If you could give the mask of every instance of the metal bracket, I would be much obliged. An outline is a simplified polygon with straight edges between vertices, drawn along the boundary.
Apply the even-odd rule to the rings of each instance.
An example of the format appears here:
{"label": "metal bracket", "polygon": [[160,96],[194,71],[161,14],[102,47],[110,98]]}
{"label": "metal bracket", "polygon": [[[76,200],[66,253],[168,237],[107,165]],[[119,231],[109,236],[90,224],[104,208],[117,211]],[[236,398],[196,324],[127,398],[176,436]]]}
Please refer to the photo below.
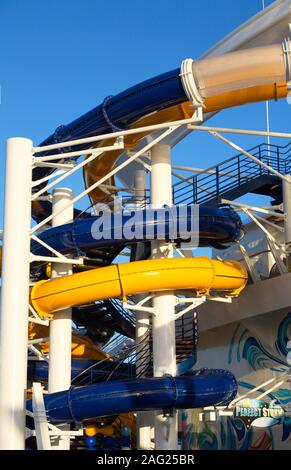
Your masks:
{"label": "metal bracket", "polygon": [[48,320],[44,320],[40,318],[39,317],[37,313],[33,307],[29,304],[28,307],[29,311],[32,313],[33,317],[29,316],[28,319],[29,322],[37,324],[44,326],[49,326],[49,322]]}
{"label": "metal bracket", "polygon": [[30,263],[38,261],[67,264],[76,265],[82,265],[85,263],[84,262],[83,258],[76,259],[72,259],[64,257],[57,257],[41,256],[35,255],[31,253],[30,258]]}
{"label": "metal bracket", "polygon": [[[183,298],[175,296],[175,306],[186,304],[190,304],[181,311],[173,316],[175,321],[176,321],[190,311],[195,309],[208,300],[227,303],[231,303],[232,299],[229,297],[223,298],[225,297],[208,297],[204,296],[196,297],[189,297]],[[151,300],[153,296],[148,296],[136,304],[131,304],[125,301],[121,303],[123,303],[123,307],[129,310],[136,311],[147,312],[153,315],[157,315],[156,309],[154,307],[144,306],[147,301]]]}
{"label": "metal bracket", "polygon": [[217,297],[209,296],[211,297],[207,297],[208,302],[209,301],[212,301],[226,303],[232,303],[232,298],[230,297]]}
{"label": "metal bracket", "polygon": [[32,345],[42,343],[47,342],[49,341],[49,337],[41,337],[43,338],[38,338],[31,340],[28,341],[28,345]]}
{"label": "metal bracket", "polygon": [[211,406],[203,408],[203,411],[199,413],[199,421],[201,422],[205,422],[205,421],[209,422],[213,422],[217,421],[217,412],[214,406]]}
{"label": "metal bracket", "polygon": [[281,258],[280,253],[281,250],[278,250],[277,246],[276,245],[273,241],[272,239],[267,236],[267,241],[273,255],[278,268],[281,275],[284,274],[288,273],[288,270]]}
{"label": "metal bracket", "polygon": [[63,254],[56,250],[48,244],[46,243],[34,234],[31,234],[31,239],[33,240],[42,246],[55,255],[55,257],[41,256],[30,253],[30,262],[37,261],[54,262],[58,263],[57,262],[65,264],[84,264],[83,258],[73,259],[68,258],[63,255]]}
{"label": "metal bracket", "polygon": [[179,319],[180,318],[188,312],[196,308],[200,305],[206,301],[206,296],[201,296],[203,297],[191,298],[182,298],[176,297],[176,300],[175,305],[181,305],[189,303],[191,303],[181,311],[179,313],[175,314],[175,320]]}
{"label": "metal bracket", "polygon": [[35,435],[36,436],[37,446],[38,450],[52,450],[51,437],[57,437],[68,436],[73,439],[77,436],[83,436],[83,431],[82,429],[75,431],[63,430],[55,426],[47,421],[47,416],[44,403],[42,387],[40,383],[34,382],[32,388],[33,393],[32,400],[32,405],[33,413],[27,412],[28,415],[33,417],[35,426],[35,430],[33,431],[27,430],[26,433],[28,437]]}
{"label": "metal bracket", "polygon": [[30,317],[29,315],[28,320],[29,322],[37,324],[44,326],[49,326],[49,321],[47,320],[43,320],[39,318]]}
{"label": "metal bracket", "polygon": [[246,264],[250,275],[253,282],[255,283],[260,281],[261,279],[260,275],[259,274],[252,264],[251,260],[244,246],[240,244],[239,243],[239,248],[242,255]]}
{"label": "metal bracket", "polygon": [[[32,344],[28,344],[28,350],[32,352],[35,356],[34,357],[39,360],[42,361],[49,362],[49,359],[43,354]],[[32,356],[28,357],[31,358],[31,357]]]}
{"label": "metal bracket", "polygon": [[267,239],[267,241],[273,255],[279,270],[280,274],[284,274],[288,273],[288,270],[281,258],[280,253],[284,255],[286,252],[283,248],[283,247],[279,245],[271,234],[260,222],[248,209],[243,209],[246,214],[250,217],[265,234]]}
{"label": "metal bracket", "polygon": [[[285,214],[281,214],[272,210],[271,211],[269,206],[261,206],[263,207],[253,206],[249,205],[240,203],[226,199],[223,198],[219,201],[223,204],[228,204],[238,208],[239,209],[243,211],[244,210],[248,210],[253,212],[257,212],[268,215],[283,219],[285,219]],[[271,207],[273,208],[271,209],[275,209],[277,208],[283,212],[282,204],[278,206]]]}
{"label": "metal bracket", "polygon": [[186,94],[188,98],[192,103],[191,107],[195,109],[194,114],[193,112],[192,119],[196,122],[203,122],[203,98],[200,93],[196,84],[195,78],[193,72],[193,65],[194,61],[190,58],[186,58],[188,59],[183,60],[181,64],[180,75],[183,87]]}
{"label": "metal bracket", "polygon": [[37,444],[37,448],[40,450],[51,450],[51,444],[48,425],[46,412],[43,397],[42,387],[40,383],[33,383],[32,391],[33,389],[32,403],[33,415],[35,427],[35,433]]}
{"label": "metal bracket", "polygon": [[[223,199],[222,198],[221,202],[226,203],[232,205],[237,208],[243,212],[264,232],[269,246],[279,270],[280,274],[284,274],[288,273],[288,270],[281,258],[281,255],[286,255],[285,249],[279,244],[277,242],[273,236],[269,231],[263,224],[264,223],[273,227],[277,229],[282,232],[285,230],[280,227],[277,227],[276,225],[260,216],[254,214],[253,212],[261,212],[261,213],[274,216],[284,220],[286,217],[285,213],[281,214],[269,210],[268,207],[261,207],[251,206]],[[243,256],[249,270],[251,276],[254,282],[259,281],[258,275],[253,268],[249,257],[244,247],[240,244],[240,250]],[[279,205],[280,209],[283,209],[282,205]]]}
{"label": "metal bracket", "polygon": [[[162,141],[182,125],[189,123],[189,121],[193,122],[193,119],[177,121],[161,125],[148,127],[145,129],[158,129],[156,128],[166,129],[152,141],[139,150],[132,156],[114,168],[112,170],[75,197],[67,206],[63,207],[60,211],[61,212],[66,208],[80,200],[120,171],[153,147],[153,146]],[[119,144],[102,148],[100,146],[93,154],[91,150],[85,150],[78,152],[70,152],[61,154],[51,155],[48,157],[39,157],[39,161],[44,161],[64,158],[81,155],[90,155],[87,159],[75,166],[72,170],[68,170],[66,174],[61,176],[33,196],[33,198],[37,198],[42,192],[46,191],[66,178],[70,174],[71,174],[90,162],[90,160],[97,157],[97,150],[99,154],[105,151],[115,150],[118,148],[122,149],[125,147]],[[53,215],[51,214],[31,229],[31,233],[35,233],[41,226],[48,224],[57,213]],[[100,136],[98,137],[77,140],[71,142],[71,145],[75,145],[79,143],[91,142],[100,140]],[[124,136],[138,132],[142,132],[142,128],[138,128],[138,130],[133,129],[122,132],[122,140],[124,140]],[[44,147],[39,147],[33,148],[35,152],[52,149],[52,146],[48,146]],[[54,148],[69,146],[70,142],[66,142],[53,147]],[[112,133],[108,138],[118,137],[116,133]]]}
{"label": "metal bracket", "polygon": [[135,304],[131,304],[126,301],[123,301],[122,303],[124,308],[128,309],[129,310],[136,311],[147,312],[153,315],[156,315],[156,310],[154,307],[144,306],[145,303],[151,300],[153,296],[151,295],[146,297],[137,303]]}
{"label": "metal bracket", "polygon": [[[203,122],[203,108],[202,106],[199,106],[195,107],[195,110],[192,116],[193,119],[195,119],[195,122]],[[194,105],[193,106],[194,108]]]}

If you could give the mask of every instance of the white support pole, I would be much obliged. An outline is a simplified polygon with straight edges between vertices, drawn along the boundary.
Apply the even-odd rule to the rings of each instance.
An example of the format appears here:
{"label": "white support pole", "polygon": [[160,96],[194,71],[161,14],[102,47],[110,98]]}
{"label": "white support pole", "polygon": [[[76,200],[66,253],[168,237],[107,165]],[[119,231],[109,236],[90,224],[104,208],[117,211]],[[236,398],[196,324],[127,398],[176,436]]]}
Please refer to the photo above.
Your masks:
{"label": "white support pole", "polygon": [[0,351],[0,450],[23,450],[25,446],[25,410],[27,379],[28,308],[29,292],[30,237],[31,209],[32,155],[32,141],[24,138],[12,138],[7,141],[6,178],[5,183],[4,235],[3,244],[1,316]]}
{"label": "white support pole", "polygon": [[[145,311],[136,311],[136,373],[137,377],[142,377],[142,371],[147,368],[150,360],[151,351],[150,346],[150,314]],[[153,425],[152,412],[138,412],[136,417],[137,427],[137,448],[140,450],[151,450],[151,426]],[[134,174],[135,201],[137,209],[141,209],[145,208],[146,172],[143,168],[142,170],[136,170]],[[136,258],[137,260],[141,258],[144,248],[144,243],[137,244]],[[136,295],[136,301],[139,302],[144,298],[144,294]]]}
{"label": "white support pole", "polygon": [[283,204],[285,217],[284,222],[284,229],[285,247],[287,255],[287,267],[291,267],[291,175],[285,175],[289,181],[283,180]]}
{"label": "white support pole", "polygon": [[[72,309],[68,308],[58,312],[50,322],[49,359],[49,374],[48,389],[49,393],[57,392],[68,389],[71,384],[71,349],[72,327]],[[54,227],[68,223],[73,222],[73,205],[67,205],[73,198],[73,193],[71,189],[67,188],[56,188],[53,192],[53,213],[58,214],[51,220]],[[53,263],[52,270],[52,278],[72,274],[72,269],[68,264],[58,263]],[[69,450],[70,446],[70,438],[67,436],[61,436],[54,450]],[[67,207],[62,211],[60,210],[64,207]]]}
{"label": "white support pole", "polygon": [[[174,315],[175,313],[175,297],[173,292],[167,291],[167,293],[162,292],[154,294],[152,303],[157,313],[152,318],[153,358],[154,377],[159,377],[169,374],[175,377],[176,373],[175,323]],[[151,204],[152,208],[160,208],[165,205],[172,206],[171,150],[170,146],[161,144],[153,147],[151,154],[152,161],[151,184]],[[174,450],[178,448],[177,439],[177,412],[173,409],[173,416],[165,418],[161,412],[157,412],[155,418],[155,448],[159,450]],[[172,245],[161,240],[156,240],[152,242],[152,259],[173,257],[173,249]]]}
{"label": "white support pole", "polygon": [[51,450],[51,443],[46,413],[43,396],[43,393],[41,383],[34,382],[32,388],[33,392],[32,401],[32,406],[34,418],[35,431],[36,435],[37,447],[38,450]]}

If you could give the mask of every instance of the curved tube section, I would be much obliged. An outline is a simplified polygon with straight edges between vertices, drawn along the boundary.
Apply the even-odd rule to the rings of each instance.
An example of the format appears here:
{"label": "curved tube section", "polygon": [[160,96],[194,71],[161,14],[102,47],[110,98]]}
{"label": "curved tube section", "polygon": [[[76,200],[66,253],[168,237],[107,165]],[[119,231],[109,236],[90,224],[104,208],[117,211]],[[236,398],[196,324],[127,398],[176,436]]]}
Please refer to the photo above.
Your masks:
{"label": "curved tube section", "polygon": [[146,260],[123,264],[113,265],[46,281],[39,281],[33,287],[31,293],[32,305],[42,317],[62,309],[91,303],[97,300],[120,297],[124,298],[128,295],[146,292],[173,290],[192,290],[197,294],[209,294],[209,292],[222,292],[226,295],[235,296],[245,287],[247,280],[247,273],[242,264],[236,261],[223,261],[212,260],[206,257],[197,258],[181,258]]}
{"label": "curved tube section", "polygon": [[[145,81],[124,91],[113,97],[112,96],[106,97],[102,103],[68,125],[59,126],[53,134],[40,144],[42,146],[75,139],[88,137],[100,134],[105,134],[117,130],[126,129],[132,124],[143,116],[162,109],[170,107],[183,102],[187,100],[180,78],[180,68],[171,71]],[[33,172],[33,180],[38,179],[50,173],[52,169],[36,168]],[[73,150],[81,150],[88,147],[88,145],[75,146]],[[49,155],[51,152],[43,152],[38,155]]]}
{"label": "curved tube section", "polygon": [[[114,378],[125,379],[134,375],[135,373],[135,366],[132,364],[120,363],[112,361],[100,362],[96,362],[91,360],[79,359],[73,359],[72,362],[71,377],[74,382],[80,384],[86,384],[104,382],[112,372]],[[31,381],[39,381],[45,383],[48,381],[48,363],[45,361],[28,360],[28,379]]]}
{"label": "curved tube section", "polygon": [[[237,392],[237,384],[235,378],[230,372],[223,370],[202,370],[192,376],[180,377],[166,377],[128,380],[107,382],[83,387],[73,387],[66,391],[50,394],[43,397],[49,421],[54,423],[67,422],[79,422],[83,420],[105,416],[116,415],[130,411],[185,409],[202,407],[212,405],[224,405],[233,400]],[[31,401],[28,401],[28,410],[32,409]]]}
{"label": "curved tube section", "polygon": [[242,50],[228,53],[220,56],[207,58],[193,62],[193,74],[195,78],[196,85],[201,95],[205,98],[248,88],[261,86],[272,83],[284,82],[289,80],[289,72],[286,68],[285,56],[281,43],[273,45]]}
{"label": "curved tube section", "polygon": [[[275,99],[287,95],[287,83],[290,79],[290,54],[285,52],[281,44],[228,53],[219,57],[207,58],[193,62],[192,72],[195,85],[195,91],[204,103],[206,113],[214,110],[260,100]],[[179,68],[158,76],[141,83],[113,97],[108,97],[101,104],[68,125],[58,127],[54,133],[40,145],[46,145],[110,132],[118,130],[176,120],[185,117],[189,117],[191,94],[183,81]],[[115,151],[101,155],[85,168],[85,179],[88,186],[106,173],[113,167],[120,152]],[[49,203],[43,204],[40,200],[33,203],[33,214],[38,221],[46,214],[50,207]],[[125,138],[125,147],[132,148],[145,135],[144,133]],[[34,180],[41,178],[49,174],[53,170],[46,168],[36,168],[33,173]],[[99,188],[90,195],[95,202],[109,197]],[[74,150],[83,149],[88,146],[74,147]],[[113,184],[113,178],[107,182]],[[43,152],[38,155],[50,154]],[[97,145],[104,145],[103,141]]]}
{"label": "curved tube section", "polygon": [[[165,231],[165,239],[169,234],[171,215],[171,211],[164,218],[164,209],[160,217],[159,208],[153,213],[145,210],[139,211],[140,215],[136,220],[140,220],[140,227],[135,225],[135,232],[141,234],[140,238],[135,237],[130,240],[125,235],[124,227],[128,225],[133,214],[130,212],[124,213],[116,220],[113,214],[100,218],[96,216],[82,219],[77,219],[72,223],[48,229],[37,237],[61,253],[73,253],[88,252],[89,250],[134,244],[141,241],[152,240],[163,227]],[[238,214],[231,209],[225,208],[215,209],[199,206],[199,224],[191,234],[195,238],[199,237],[199,246],[209,246],[214,241],[226,244],[239,240],[243,234],[242,224]],[[193,215],[191,206],[184,206],[185,212],[178,217],[179,229],[176,241],[183,241],[191,229],[191,224]],[[31,247],[32,253],[44,256],[50,256],[50,251],[33,240]],[[102,233],[99,231],[102,221]],[[183,234],[182,227],[187,230]],[[118,233],[119,237],[114,236]]]}

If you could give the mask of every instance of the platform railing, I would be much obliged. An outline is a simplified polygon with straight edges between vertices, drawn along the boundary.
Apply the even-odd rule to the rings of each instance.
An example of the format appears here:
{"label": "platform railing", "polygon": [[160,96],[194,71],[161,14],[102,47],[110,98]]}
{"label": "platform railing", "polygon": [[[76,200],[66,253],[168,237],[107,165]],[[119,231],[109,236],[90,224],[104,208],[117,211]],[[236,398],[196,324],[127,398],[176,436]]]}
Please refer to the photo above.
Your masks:
{"label": "platform railing", "polygon": [[[265,176],[273,176],[270,171],[249,158],[243,154],[238,154],[217,165],[214,165],[204,171],[192,176],[185,181],[176,183],[173,188],[174,200],[176,204],[204,204],[213,199],[218,199],[228,191],[241,188],[248,183],[258,178]],[[254,147],[248,151],[262,162],[283,174],[290,174],[291,170],[291,141],[287,145],[282,146],[264,143]]]}

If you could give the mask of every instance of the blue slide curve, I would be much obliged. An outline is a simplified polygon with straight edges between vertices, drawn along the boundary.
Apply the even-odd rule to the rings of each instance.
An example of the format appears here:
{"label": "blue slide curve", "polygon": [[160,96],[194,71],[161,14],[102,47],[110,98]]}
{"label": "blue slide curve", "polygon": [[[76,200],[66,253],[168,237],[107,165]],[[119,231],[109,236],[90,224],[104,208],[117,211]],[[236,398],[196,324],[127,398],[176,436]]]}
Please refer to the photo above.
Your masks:
{"label": "blue slide curve", "polygon": [[[142,226],[141,237],[130,240],[124,234],[123,229],[133,215],[131,212],[124,212],[120,218],[119,223],[116,223],[115,214],[102,217],[102,233],[100,233],[98,222],[99,216],[94,216],[87,218],[78,218],[72,223],[49,229],[39,235],[38,238],[58,251],[62,253],[73,253],[86,252],[93,249],[118,246],[120,247],[148,240],[147,235],[150,226],[152,226],[152,232],[155,238],[160,228],[164,227],[166,239],[169,233],[171,218],[171,209],[169,209],[168,219],[164,222],[163,217],[159,217],[159,210],[158,208],[150,219],[147,215],[147,210],[141,210],[141,216]],[[237,241],[242,237],[242,224],[238,214],[231,209],[227,208],[217,209],[199,206],[199,225],[191,233],[198,236],[199,246],[208,246],[216,242],[226,244]],[[186,213],[178,217],[178,222],[180,227],[185,227],[189,234],[191,230],[191,206],[185,206]],[[32,253],[42,256],[46,256],[50,255],[50,251],[34,240],[31,247]],[[177,238],[175,241],[183,241],[187,233],[178,227]],[[120,233],[120,238],[116,239],[116,232]]]}
{"label": "blue slide curve", "polygon": [[[109,96],[105,98],[103,102],[88,112],[73,121],[67,125],[62,125],[58,126],[54,133],[44,140],[39,146],[43,146],[76,139],[89,137],[114,132],[120,130],[125,130],[136,121],[148,114],[188,101],[181,80],[179,68],[152,78],[138,84],[114,96]],[[39,222],[51,213],[51,203],[47,201],[38,201],[32,204],[33,218]],[[49,168],[38,167],[33,170],[33,180],[37,180],[47,176],[55,170]],[[83,144],[78,146],[74,146],[74,151],[90,148],[90,144]],[[52,154],[56,151],[47,151],[38,153],[34,156],[43,156]],[[42,183],[33,189],[36,191],[45,186],[46,183]],[[67,148],[68,152],[73,149]]]}
{"label": "blue slide curve", "polygon": [[[203,369],[192,375],[181,377],[169,377],[138,379],[106,382],[83,387],[72,387],[67,391],[59,392],[46,395],[44,399],[48,420],[53,423],[64,422],[79,422],[83,420],[112,415],[116,415],[130,411],[163,410],[194,408],[208,406],[213,404],[222,405],[227,404],[235,398],[237,390],[237,384],[233,375],[228,371],[216,369],[211,370]],[[27,409],[32,410],[32,404],[29,400]]]}

